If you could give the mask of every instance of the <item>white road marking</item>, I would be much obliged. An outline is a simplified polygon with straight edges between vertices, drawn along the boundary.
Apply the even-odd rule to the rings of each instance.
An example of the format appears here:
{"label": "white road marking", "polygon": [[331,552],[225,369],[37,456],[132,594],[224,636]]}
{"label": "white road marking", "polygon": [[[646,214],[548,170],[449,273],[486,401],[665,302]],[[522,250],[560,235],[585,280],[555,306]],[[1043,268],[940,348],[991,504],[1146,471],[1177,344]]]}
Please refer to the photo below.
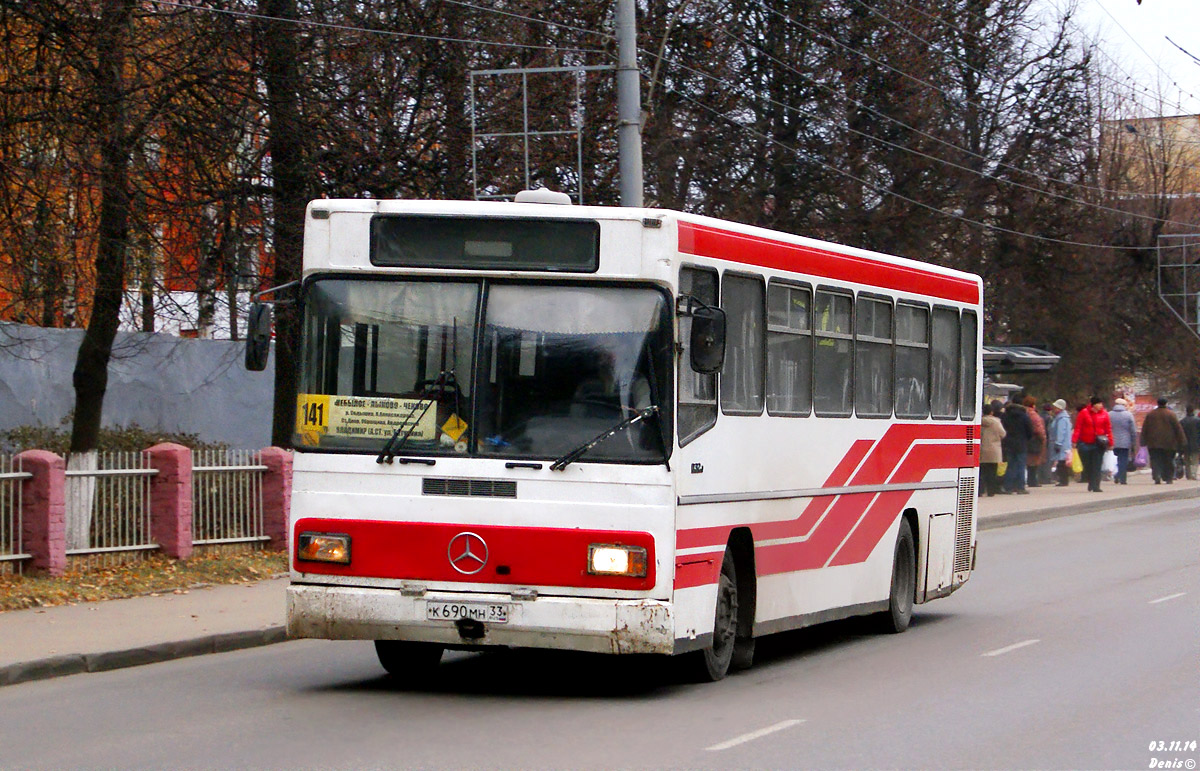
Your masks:
{"label": "white road marking", "polygon": [[759,730],[745,734],[715,745],[706,748],[706,751],[722,751],[763,737],[776,732],[801,724],[805,720],[795,719],[790,719],[775,724]]}
{"label": "white road marking", "polygon": [[1165,602],[1185,596],[1186,596],[1187,592],[1181,592],[1162,597],[1151,601],[1147,604],[1157,604]]}
{"label": "white road marking", "polygon": [[984,657],[991,657],[1003,655],[1022,648],[1039,643],[1040,639],[1030,639],[998,649],[981,654]]}

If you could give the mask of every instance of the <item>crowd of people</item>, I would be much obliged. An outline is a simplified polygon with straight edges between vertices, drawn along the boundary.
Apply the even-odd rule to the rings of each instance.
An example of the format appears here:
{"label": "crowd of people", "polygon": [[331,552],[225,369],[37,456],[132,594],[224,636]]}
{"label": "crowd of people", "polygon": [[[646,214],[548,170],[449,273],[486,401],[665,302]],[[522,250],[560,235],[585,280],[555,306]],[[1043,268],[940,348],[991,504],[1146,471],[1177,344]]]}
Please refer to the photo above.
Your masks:
{"label": "crowd of people", "polygon": [[1099,395],[1078,406],[1072,415],[1065,400],[1057,399],[1040,406],[1034,396],[1015,394],[1007,404],[996,400],[982,406],[979,495],[1028,494],[1028,488],[1049,484],[1068,486],[1073,478],[1088,485],[1088,491],[1101,492],[1101,481],[1108,477],[1116,484],[1127,484],[1130,468],[1149,465],[1155,484],[1172,484],[1176,478],[1197,479],[1197,463],[1200,458],[1200,419],[1190,405],[1182,420],[1167,405],[1167,399],[1158,399],[1157,408],[1146,414],[1140,433],[1126,399],[1116,398],[1109,410]]}

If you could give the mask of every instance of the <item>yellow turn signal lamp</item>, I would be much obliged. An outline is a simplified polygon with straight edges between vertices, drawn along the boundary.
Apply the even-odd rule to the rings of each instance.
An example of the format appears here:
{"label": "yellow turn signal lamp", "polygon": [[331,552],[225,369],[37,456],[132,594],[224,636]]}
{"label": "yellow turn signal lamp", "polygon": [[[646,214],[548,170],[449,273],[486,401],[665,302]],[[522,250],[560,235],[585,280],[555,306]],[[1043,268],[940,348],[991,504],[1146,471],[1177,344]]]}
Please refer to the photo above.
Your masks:
{"label": "yellow turn signal lamp", "polygon": [[588,548],[588,573],[594,575],[642,577],[647,576],[647,549],[643,547],[614,544],[590,544]]}
{"label": "yellow turn signal lamp", "polygon": [[346,534],[334,534],[306,532],[301,534],[298,539],[297,559],[302,561],[323,562],[343,564],[349,564],[351,555],[351,537]]}

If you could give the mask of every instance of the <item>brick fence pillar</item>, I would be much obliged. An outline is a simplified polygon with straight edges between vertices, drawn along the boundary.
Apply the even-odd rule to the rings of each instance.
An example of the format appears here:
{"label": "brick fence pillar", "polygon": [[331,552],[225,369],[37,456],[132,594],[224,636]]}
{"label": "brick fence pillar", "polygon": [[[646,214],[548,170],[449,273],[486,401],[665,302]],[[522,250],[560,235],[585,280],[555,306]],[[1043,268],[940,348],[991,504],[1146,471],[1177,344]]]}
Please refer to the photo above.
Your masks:
{"label": "brick fence pillar", "polygon": [[34,476],[21,482],[22,527],[23,548],[33,557],[29,562],[31,573],[61,576],[67,567],[65,508],[65,461],[59,456],[44,450],[29,450],[16,456],[20,469]]}
{"label": "brick fence pillar", "polygon": [[192,456],[189,448],[173,443],[161,443],[146,450],[150,467],[159,472],[150,479],[151,535],[164,555],[176,559],[187,559],[193,552],[192,525]]}
{"label": "brick fence pillar", "polygon": [[266,548],[287,552],[288,547],[288,522],[291,498],[293,457],[292,452],[276,447],[269,447],[261,451],[261,461],[267,468],[262,481],[262,491],[264,534],[270,538]]}

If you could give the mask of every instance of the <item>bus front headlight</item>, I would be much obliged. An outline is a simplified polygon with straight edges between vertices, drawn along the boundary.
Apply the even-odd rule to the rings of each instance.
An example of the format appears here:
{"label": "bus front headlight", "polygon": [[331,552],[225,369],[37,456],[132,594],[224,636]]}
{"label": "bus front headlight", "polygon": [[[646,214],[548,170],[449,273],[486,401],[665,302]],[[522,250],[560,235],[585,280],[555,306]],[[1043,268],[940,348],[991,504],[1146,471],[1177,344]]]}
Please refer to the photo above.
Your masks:
{"label": "bus front headlight", "polygon": [[641,578],[647,575],[647,551],[644,547],[613,544],[590,544],[588,550],[588,573],[594,575],[624,576]]}
{"label": "bus front headlight", "polygon": [[351,552],[351,539],[349,535],[343,534],[335,534],[307,532],[300,534],[297,545],[297,559],[302,561],[325,562],[343,564],[349,564]]}

